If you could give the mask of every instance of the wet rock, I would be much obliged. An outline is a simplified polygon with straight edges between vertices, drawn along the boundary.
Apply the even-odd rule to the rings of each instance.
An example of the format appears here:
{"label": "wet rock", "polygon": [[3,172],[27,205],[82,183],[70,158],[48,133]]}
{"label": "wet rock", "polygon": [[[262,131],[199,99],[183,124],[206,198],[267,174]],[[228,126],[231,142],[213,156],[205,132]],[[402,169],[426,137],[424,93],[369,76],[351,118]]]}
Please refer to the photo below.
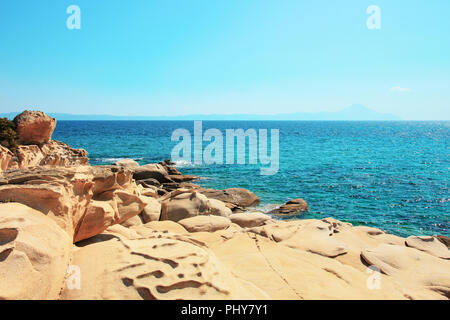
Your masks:
{"label": "wet rock", "polygon": [[260,202],[259,198],[252,192],[246,189],[240,188],[232,188],[223,190],[205,189],[200,189],[199,192],[203,194],[207,197],[212,199],[216,199],[226,203],[229,203],[236,206],[243,207],[248,207],[256,205]]}
{"label": "wet rock", "polygon": [[309,210],[309,208],[305,200],[298,198],[299,199],[294,199],[287,202],[278,208],[275,209],[269,212],[270,214],[274,214],[287,215],[296,214],[300,212],[304,212]]}

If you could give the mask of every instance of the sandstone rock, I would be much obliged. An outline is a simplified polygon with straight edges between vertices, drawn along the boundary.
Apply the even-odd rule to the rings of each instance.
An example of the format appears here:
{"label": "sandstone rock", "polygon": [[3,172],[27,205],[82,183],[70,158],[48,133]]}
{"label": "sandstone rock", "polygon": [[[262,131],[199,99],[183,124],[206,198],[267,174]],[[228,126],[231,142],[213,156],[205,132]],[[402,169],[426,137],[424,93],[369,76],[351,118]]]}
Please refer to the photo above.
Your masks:
{"label": "sandstone rock", "polygon": [[450,248],[450,238],[446,236],[440,235],[434,237],[438,238],[437,239],[447,246],[447,248]]}
{"label": "sandstone rock", "polygon": [[404,295],[411,299],[441,299],[445,297],[450,298],[450,261],[438,258],[422,251],[403,246],[381,243],[377,247],[363,250],[361,256],[366,263],[379,269],[382,273],[394,278],[401,284]]}
{"label": "sandstone rock", "polygon": [[263,224],[271,219],[270,216],[264,214],[260,212],[245,212],[241,213],[235,213],[229,216],[229,219],[234,223],[240,226],[241,227],[255,227],[263,225]]}
{"label": "sandstone rock", "polygon": [[[100,233],[107,228],[112,225],[124,222],[134,217],[142,211],[146,204],[137,196],[121,190],[116,190],[112,192],[108,192],[108,197],[100,201],[92,200],[89,205],[84,216],[77,225],[78,228],[74,237],[74,242],[86,239]],[[128,223],[133,224],[133,220]]]}
{"label": "sandstone rock", "polygon": [[315,299],[405,299],[397,285],[383,276],[382,283],[382,290],[368,290],[366,283],[369,276],[365,270],[360,271],[348,265],[343,264],[334,259],[311,253],[303,250],[290,248],[255,234],[244,232],[238,232],[232,237],[218,242],[214,232],[209,239],[204,233],[194,233],[189,236],[196,238],[201,238],[211,249],[222,263],[230,269],[237,278],[247,282],[266,292],[273,299],[287,299],[292,300]]}
{"label": "sandstone rock", "polygon": [[[115,232],[121,228],[115,227],[114,229],[80,243],[79,249],[74,252],[74,264],[79,265],[83,272],[81,290],[63,290],[62,299],[146,299],[150,300],[161,299],[173,300],[178,299],[262,299],[268,296],[264,292],[233,276],[229,270],[219,261],[207,246],[203,245],[198,241],[187,236],[153,231],[144,238],[140,236],[133,236],[132,232],[123,231]],[[144,225],[133,230],[144,229],[150,231]]]}
{"label": "sandstone rock", "polygon": [[199,179],[199,177],[192,175],[180,175],[182,174],[176,175],[171,174],[167,176],[169,177],[168,178],[177,183],[179,183],[191,181]]}
{"label": "sandstone rock", "polygon": [[343,242],[333,237],[335,230],[333,226],[327,222],[316,220],[294,220],[289,222],[277,221],[275,223],[256,228],[249,229],[249,231],[268,238],[287,246],[291,248],[297,249],[332,258],[347,253],[347,247]]}
{"label": "sandstone rock", "polygon": [[14,154],[8,149],[0,145],[0,172],[10,169],[14,169],[18,168],[18,164],[17,162],[14,158]]}
{"label": "sandstone rock", "polygon": [[300,212],[308,211],[310,209],[309,208],[305,200],[298,198],[299,199],[294,199],[287,202],[278,208],[275,209],[269,212],[271,214],[276,214],[285,215],[296,214]]}
{"label": "sandstone rock", "polygon": [[16,116],[14,120],[20,144],[42,144],[50,141],[53,132],[56,126],[56,119],[52,118],[44,113],[39,111],[29,111],[27,110]]}
{"label": "sandstone rock", "polygon": [[41,146],[41,150],[44,155],[44,160],[38,165],[66,166],[88,165],[87,151],[83,149],[74,149],[70,147],[66,144],[55,140],[52,141]]}
{"label": "sandstone rock", "polygon": [[95,167],[81,166],[79,167],[39,167],[3,173],[3,179],[7,182],[0,187],[0,201],[10,201],[22,203],[45,214],[52,219],[73,238],[74,243],[100,233],[112,224],[120,223],[142,212],[146,204],[138,197],[137,188],[132,178],[132,173],[122,168],[106,167]]}
{"label": "sandstone rock", "polygon": [[120,225],[128,228],[143,225],[143,221],[140,215],[136,215],[131,218],[126,220],[120,224]]}
{"label": "sandstone rock", "polygon": [[218,216],[208,215],[210,216],[197,216],[185,219],[178,221],[178,223],[182,225],[188,232],[213,232],[218,230],[222,230],[228,228],[231,224],[230,219],[224,217]]}
{"label": "sandstone rock", "polygon": [[139,163],[132,159],[122,159],[113,164],[116,166],[119,166],[124,167],[130,169],[134,169],[140,166]]}
{"label": "sandstone rock", "polygon": [[441,243],[439,240],[434,237],[428,236],[409,236],[405,241],[406,245],[409,247],[415,248],[422,251],[426,252],[434,256],[445,259],[450,259],[450,252],[445,244]]}
{"label": "sandstone rock", "polygon": [[176,222],[183,219],[199,215],[214,215],[227,216],[231,214],[231,211],[221,202],[213,199],[209,199],[201,193],[188,189],[179,189],[167,195],[160,200],[162,204],[161,215],[161,220],[170,220]]}
{"label": "sandstone rock", "polygon": [[162,184],[157,180],[152,178],[148,178],[150,179],[138,180],[137,179],[136,184],[141,184],[145,187],[154,186],[158,187]]}
{"label": "sandstone rock", "polygon": [[161,220],[170,220],[176,222],[180,220],[198,215],[207,214],[209,207],[208,199],[204,195],[194,192],[190,193],[186,192],[187,193],[178,194],[166,201],[162,202]]}
{"label": "sandstone rock", "polygon": [[153,221],[145,224],[141,227],[137,228],[133,228],[140,236],[145,237],[149,236],[149,235],[153,234],[154,231],[158,231],[163,233],[186,234],[188,233],[186,229],[181,225],[178,223],[172,221],[166,220],[164,221]]}
{"label": "sandstone rock", "polygon": [[174,181],[169,178],[168,173],[165,167],[159,164],[146,164],[148,165],[144,165],[137,168],[133,168],[134,173],[133,176],[135,180],[143,180],[151,178],[156,180],[161,183],[173,182]]}
{"label": "sandstone rock", "polygon": [[146,223],[154,221],[159,221],[161,214],[161,204],[156,199],[148,197],[141,197],[141,199],[146,205],[140,215],[141,216],[144,223]]}
{"label": "sandstone rock", "polygon": [[312,220],[302,224],[300,229],[291,237],[281,242],[279,242],[292,248],[300,249],[327,257],[335,257],[347,253],[347,247],[344,243],[332,237],[333,233],[332,227],[327,223],[322,221]]}
{"label": "sandstone rock", "polygon": [[243,207],[247,207],[257,205],[260,201],[258,197],[252,192],[248,190],[241,188],[232,188],[223,190],[206,189],[202,189],[198,191],[203,194],[207,197],[212,199],[216,199],[226,203],[230,203],[237,206]]}
{"label": "sandstone rock", "polygon": [[21,168],[27,168],[37,166],[43,166],[47,165],[52,166],[65,166],[88,165],[87,151],[80,149],[72,149],[67,145],[58,141],[50,141],[39,146],[35,145],[19,145],[16,152],[17,163],[9,166],[8,169]]}
{"label": "sandstone rock", "polygon": [[175,167],[169,167],[168,165],[167,170],[170,176],[171,175],[181,175],[181,172]]}
{"label": "sandstone rock", "polygon": [[228,208],[225,204],[225,203],[219,200],[213,199],[208,199],[209,210],[209,214],[214,215],[226,217],[230,216],[232,213],[231,209]]}
{"label": "sandstone rock", "polygon": [[72,244],[72,239],[51,219],[40,212],[18,203],[0,204],[0,299],[58,299],[60,291],[63,286],[69,261]]}

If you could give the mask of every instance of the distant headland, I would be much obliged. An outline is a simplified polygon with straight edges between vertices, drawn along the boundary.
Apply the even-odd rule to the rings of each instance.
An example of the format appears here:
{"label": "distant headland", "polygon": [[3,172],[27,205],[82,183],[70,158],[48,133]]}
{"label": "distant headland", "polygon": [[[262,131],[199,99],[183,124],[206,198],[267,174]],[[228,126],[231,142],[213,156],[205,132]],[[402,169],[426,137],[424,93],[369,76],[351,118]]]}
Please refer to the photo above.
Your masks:
{"label": "distant headland", "polygon": [[[86,120],[107,120],[111,121],[126,120],[206,120],[232,120],[237,121],[242,120],[253,121],[276,120],[281,121],[285,120],[312,121],[398,121],[403,119],[395,115],[377,112],[362,105],[355,104],[336,112],[324,112],[306,113],[306,112],[271,114],[205,114],[183,115],[155,116],[121,116],[98,114],[77,114],[55,113],[47,113],[52,117],[58,120],[76,120],[81,121]],[[13,118],[21,112],[12,112],[10,113],[0,113],[0,117]]]}

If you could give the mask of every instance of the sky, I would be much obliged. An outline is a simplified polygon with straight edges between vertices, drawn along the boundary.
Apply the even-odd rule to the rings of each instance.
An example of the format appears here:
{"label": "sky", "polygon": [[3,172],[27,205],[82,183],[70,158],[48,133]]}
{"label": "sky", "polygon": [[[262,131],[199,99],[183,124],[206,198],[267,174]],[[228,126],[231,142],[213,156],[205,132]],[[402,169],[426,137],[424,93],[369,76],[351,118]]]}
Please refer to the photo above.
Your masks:
{"label": "sky", "polygon": [[[269,114],[303,112],[334,112],[354,104],[361,104],[378,112],[395,114],[406,120],[450,120],[450,0],[418,1],[406,0],[314,0],[169,0],[57,0],[5,0],[0,2],[0,113],[15,112],[30,109],[54,113],[129,115],[151,116],[199,114]],[[80,7],[80,29],[68,29],[66,20],[72,15],[65,12],[71,4]],[[380,29],[369,29],[366,23],[370,16],[366,11],[371,4],[380,8]]]}

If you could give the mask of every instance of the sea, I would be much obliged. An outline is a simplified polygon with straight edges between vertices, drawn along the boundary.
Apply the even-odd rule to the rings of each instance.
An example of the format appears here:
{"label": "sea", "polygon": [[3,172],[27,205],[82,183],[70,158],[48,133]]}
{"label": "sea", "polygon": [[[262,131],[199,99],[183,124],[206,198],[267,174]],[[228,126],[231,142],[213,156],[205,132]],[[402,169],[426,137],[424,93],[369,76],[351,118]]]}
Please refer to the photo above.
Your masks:
{"label": "sea", "polygon": [[[202,121],[202,130],[214,129],[223,134],[223,157],[226,158],[226,129],[244,129],[267,130],[269,142],[272,129],[278,130],[279,168],[275,175],[261,175],[261,167],[268,167],[258,162],[251,165],[247,154],[245,164],[216,164],[194,163],[193,151],[191,159],[178,161],[177,166],[182,173],[197,175],[203,177],[197,183],[203,186],[218,189],[237,187],[249,189],[259,197],[262,203],[256,209],[266,212],[292,198],[304,198],[307,202],[311,211],[288,217],[274,217],[278,219],[319,219],[330,217],[357,225],[376,227],[393,234],[405,237],[411,235],[442,235],[449,236],[450,214],[449,170],[450,166],[450,121],[417,122],[399,121],[241,121]],[[171,140],[173,132],[178,129],[185,129],[190,133],[194,142],[194,121],[59,121],[52,138],[64,142],[75,148],[82,148],[88,151],[91,165],[108,165],[125,158],[132,158],[141,164],[154,163],[170,158],[173,148],[180,142]],[[203,148],[211,142],[203,141]],[[249,141],[246,141],[248,154]],[[269,143],[269,154],[272,147]]]}

